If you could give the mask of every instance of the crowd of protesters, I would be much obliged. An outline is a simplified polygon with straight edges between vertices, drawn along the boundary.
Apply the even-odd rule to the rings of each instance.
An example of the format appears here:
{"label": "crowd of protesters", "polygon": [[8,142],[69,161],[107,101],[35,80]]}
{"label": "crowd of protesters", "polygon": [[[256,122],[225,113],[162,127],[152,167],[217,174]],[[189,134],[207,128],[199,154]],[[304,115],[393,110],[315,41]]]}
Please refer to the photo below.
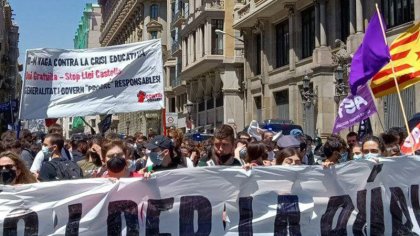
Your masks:
{"label": "crowd of protesters", "polygon": [[11,185],[49,181],[85,178],[108,178],[143,177],[148,178],[155,172],[180,168],[198,168],[208,166],[241,166],[247,170],[256,166],[291,165],[322,165],[326,168],[339,163],[366,159],[379,162],[381,157],[401,156],[400,148],[407,135],[402,129],[393,128],[378,136],[368,136],[360,141],[356,132],[347,133],[346,140],[337,135],[330,135],[323,144],[320,138],[313,139],[298,129],[291,131],[289,135],[277,135],[273,132],[266,130],[261,130],[256,138],[244,131],[236,133],[230,125],[222,125],[214,133],[212,138],[204,141],[195,141],[186,137],[180,129],[169,129],[166,136],[149,134],[147,138],[141,132],[122,138],[112,132],[103,137],[99,135],[90,137],[85,135],[73,136],[71,140],[64,140],[61,125],[54,124],[48,128],[48,134],[32,133],[27,130],[22,130],[18,137],[14,131],[7,131],[1,135],[0,150],[0,184],[7,184]]}

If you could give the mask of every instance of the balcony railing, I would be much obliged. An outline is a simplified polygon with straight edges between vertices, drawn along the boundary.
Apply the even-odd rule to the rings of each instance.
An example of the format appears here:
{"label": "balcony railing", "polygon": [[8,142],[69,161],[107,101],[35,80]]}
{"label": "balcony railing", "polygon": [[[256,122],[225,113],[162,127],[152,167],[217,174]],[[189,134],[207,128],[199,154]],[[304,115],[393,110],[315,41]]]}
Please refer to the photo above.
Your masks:
{"label": "balcony railing", "polygon": [[177,52],[181,49],[180,43],[179,41],[175,41],[172,43],[171,50],[172,50],[171,53],[173,54]]}
{"label": "balcony railing", "polygon": [[173,87],[173,88],[178,86],[181,85],[181,79],[178,77],[173,77],[175,78],[171,78],[170,82],[170,86]]}
{"label": "balcony railing", "polygon": [[212,55],[223,55],[224,51],[222,47],[221,49],[219,48],[212,48]]}
{"label": "balcony railing", "polygon": [[184,22],[186,19],[188,15],[188,10],[181,10],[172,15],[172,27],[178,26],[179,24]]}

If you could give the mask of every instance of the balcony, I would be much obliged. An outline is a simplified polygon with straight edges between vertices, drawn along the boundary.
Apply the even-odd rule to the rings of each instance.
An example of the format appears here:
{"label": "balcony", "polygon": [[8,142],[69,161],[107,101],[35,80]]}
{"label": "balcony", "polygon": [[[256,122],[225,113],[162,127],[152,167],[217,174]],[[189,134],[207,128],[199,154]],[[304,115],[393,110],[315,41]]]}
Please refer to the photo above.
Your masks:
{"label": "balcony", "polygon": [[177,12],[173,15],[172,20],[171,27],[173,28],[175,27],[179,27],[183,25],[181,24],[184,24],[188,15],[188,13],[183,10]]}
{"label": "balcony", "polygon": [[294,0],[287,0],[289,1],[281,0],[238,0],[234,14],[234,24],[233,28],[238,29],[246,27],[252,27],[256,23],[259,18],[269,18],[277,14],[287,14],[287,9],[285,9],[285,5],[293,5],[298,1]]}
{"label": "balcony", "polygon": [[171,50],[171,55],[174,57],[178,56],[182,52],[180,43],[179,41],[175,41],[172,43]]}

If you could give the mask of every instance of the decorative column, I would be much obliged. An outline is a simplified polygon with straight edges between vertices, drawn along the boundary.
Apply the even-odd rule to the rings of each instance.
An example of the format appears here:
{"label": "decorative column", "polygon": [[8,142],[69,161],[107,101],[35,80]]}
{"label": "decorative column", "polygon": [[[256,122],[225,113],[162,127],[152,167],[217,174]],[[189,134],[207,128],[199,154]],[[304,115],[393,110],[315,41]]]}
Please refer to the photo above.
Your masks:
{"label": "decorative column", "polygon": [[318,0],[314,0],[314,2],[315,10],[314,8],[315,14],[315,47],[318,48],[320,47],[320,25],[319,2]]}
{"label": "decorative column", "polygon": [[[350,20],[349,25],[349,33],[350,35],[355,34],[356,21],[355,6],[355,0],[349,0],[350,13],[349,16]],[[342,5],[342,2],[341,3]]]}
{"label": "decorative column", "polygon": [[182,53],[182,68],[185,68],[187,64],[186,57],[187,54],[186,41],[185,39],[182,39],[182,49],[181,47]]}
{"label": "decorative column", "polygon": [[289,69],[290,71],[294,71],[296,66],[295,64],[296,56],[294,47],[295,21],[295,8],[294,4],[289,5],[284,6],[288,8],[288,12],[289,32]]}
{"label": "decorative column", "polygon": [[320,46],[323,47],[327,46],[326,28],[326,11],[325,0],[320,0]]}
{"label": "decorative column", "polygon": [[355,0],[356,2],[356,31],[358,34],[363,33],[363,11],[362,0]]}
{"label": "decorative column", "polygon": [[207,28],[206,31],[207,35],[205,37],[206,51],[206,55],[211,55],[212,53],[211,36],[212,38],[212,31],[211,27],[212,29],[211,20],[209,19],[208,18],[206,24]]}

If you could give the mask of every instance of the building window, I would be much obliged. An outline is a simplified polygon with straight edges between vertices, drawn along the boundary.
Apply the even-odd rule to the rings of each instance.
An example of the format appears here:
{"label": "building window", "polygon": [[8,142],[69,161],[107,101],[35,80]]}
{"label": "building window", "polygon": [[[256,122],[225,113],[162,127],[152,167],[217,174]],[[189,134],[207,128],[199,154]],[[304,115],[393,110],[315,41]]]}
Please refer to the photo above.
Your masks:
{"label": "building window", "polygon": [[150,32],[151,38],[152,39],[157,39],[158,33],[157,31],[152,31]]}
{"label": "building window", "polygon": [[220,93],[219,94],[216,98],[216,107],[222,107],[223,105],[224,100],[223,95],[224,94]]}
{"label": "building window", "polygon": [[349,33],[350,25],[350,15],[349,0],[341,0],[340,4],[341,18],[341,33],[340,37],[343,42],[346,42],[348,35],[349,37],[350,31]]}
{"label": "building window", "polygon": [[159,8],[157,4],[153,4],[152,6],[151,4],[150,11],[150,16],[152,20],[158,20],[159,14]]}
{"label": "building window", "polygon": [[176,75],[176,71],[175,67],[170,67],[170,86],[172,87],[176,87],[178,85]]}
{"label": "building window", "polygon": [[72,124],[69,124],[69,130],[72,130]]}
{"label": "building window", "polygon": [[188,53],[189,55],[188,50],[188,45],[189,47],[188,42],[188,38],[186,38],[184,39],[185,43],[185,49],[183,47],[182,50],[185,50],[185,61],[185,65],[188,65],[188,55],[189,57]]}
{"label": "building window", "polygon": [[222,20],[212,20],[212,42],[211,40],[212,46],[212,54],[215,55],[223,55],[223,36],[222,34],[218,34],[214,31],[216,31],[216,29],[224,31],[223,30],[224,21]]}
{"label": "building window", "polygon": [[212,109],[214,108],[214,104],[213,97],[210,97],[212,98],[208,99],[206,103],[207,103],[207,110]]}
{"label": "building window", "polygon": [[260,75],[261,73],[261,34],[256,34],[255,37],[255,53],[256,57],[255,58],[254,69],[255,75]]}
{"label": "building window", "polygon": [[171,97],[173,98],[169,98],[169,112],[176,112],[176,108],[175,110],[176,104],[175,97]]}
{"label": "building window", "polygon": [[397,26],[414,20],[414,0],[382,0],[381,4],[384,17],[388,27],[389,28]]}
{"label": "building window", "polygon": [[198,106],[198,111],[200,112],[205,110],[205,102],[203,101],[204,102],[200,102]]}
{"label": "building window", "polygon": [[283,120],[289,120],[289,94],[288,90],[284,90],[282,91],[276,92],[273,94],[275,99],[277,114],[277,118]]}
{"label": "building window", "polygon": [[254,103],[256,118],[257,121],[262,121],[262,103],[261,96],[256,96],[258,97],[254,97]]}
{"label": "building window", "polygon": [[280,67],[288,64],[289,62],[289,25],[288,20],[284,22],[276,25],[276,67]]}
{"label": "building window", "polygon": [[92,127],[96,127],[96,120],[95,119],[91,119],[91,125]]}
{"label": "building window", "polygon": [[310,8],[301,12],[302,20],[302,58],[306,58],[312,55],[313,51],[315,47],[315,14],[314,7],[310,7]]}

